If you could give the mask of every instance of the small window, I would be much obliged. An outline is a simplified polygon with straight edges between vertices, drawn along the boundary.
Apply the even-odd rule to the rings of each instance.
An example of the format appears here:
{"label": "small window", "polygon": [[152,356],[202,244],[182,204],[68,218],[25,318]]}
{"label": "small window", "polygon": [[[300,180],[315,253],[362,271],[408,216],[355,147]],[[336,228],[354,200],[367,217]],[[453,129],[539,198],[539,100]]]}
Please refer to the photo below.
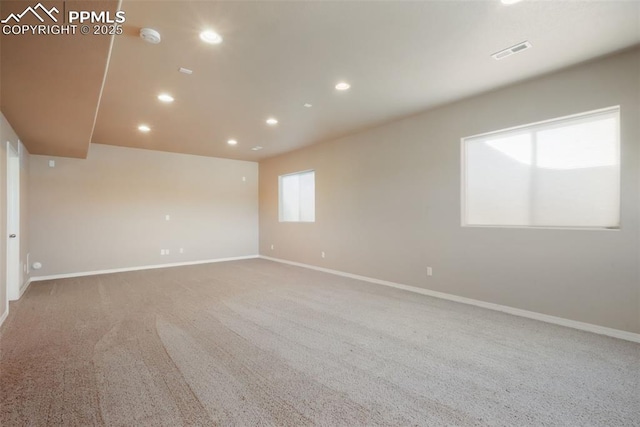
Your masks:
{"label": "small window", "polygon": [[568,228],[620,228],[620,166],[619,107],[615,107],[462,139],[462,223],[466,226],[560,227]]}
{"label": "small window", "polygon": [[285,175],[279,176],[279,222],[315,222],[315,171],[306,171]]}

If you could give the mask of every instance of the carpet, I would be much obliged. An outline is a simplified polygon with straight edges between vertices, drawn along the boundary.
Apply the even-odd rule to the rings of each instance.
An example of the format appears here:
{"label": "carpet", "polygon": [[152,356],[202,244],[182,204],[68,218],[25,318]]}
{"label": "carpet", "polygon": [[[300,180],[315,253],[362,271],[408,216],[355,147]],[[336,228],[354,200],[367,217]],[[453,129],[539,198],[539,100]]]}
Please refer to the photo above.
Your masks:
{"label": "carpet", "polygon": [[310,270],[258,259],[35,282],[20,301],[11,304],[11,311],[0,332],[0,425],[212,426],[307,426],[441,426],[640,426],[640,345],[606,337]]}

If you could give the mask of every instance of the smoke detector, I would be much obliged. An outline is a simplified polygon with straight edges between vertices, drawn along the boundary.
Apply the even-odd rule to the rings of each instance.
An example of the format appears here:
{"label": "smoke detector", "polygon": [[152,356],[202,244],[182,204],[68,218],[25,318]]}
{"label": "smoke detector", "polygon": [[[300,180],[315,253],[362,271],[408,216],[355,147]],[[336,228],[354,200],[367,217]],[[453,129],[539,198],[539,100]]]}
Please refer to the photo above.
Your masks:
{"label": "smoke detector", "polygon": [[160,43],[161,39],[161,36],[159,32],[153,29],[149,28],[142,28],[140,31],[140,37],[147,42],[152,44],[156,44]]}

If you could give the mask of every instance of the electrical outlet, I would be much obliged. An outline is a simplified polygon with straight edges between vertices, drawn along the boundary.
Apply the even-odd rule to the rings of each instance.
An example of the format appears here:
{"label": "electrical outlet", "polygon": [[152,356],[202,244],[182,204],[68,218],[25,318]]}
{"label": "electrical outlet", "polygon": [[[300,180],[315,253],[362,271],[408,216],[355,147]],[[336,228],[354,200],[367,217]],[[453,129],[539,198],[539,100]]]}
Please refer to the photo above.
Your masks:
{"label": "electrical outlet", "polygon": [[427,267],[427,276],[431,277],[432,275],[433,277],[433,271],[432,267]]}
{"label": "electrical outlet", "polygon": [[246,177],[243,176],[242,179],[243,182],[246,182]]}
{"label": "electrical outlet", "polygon": [[180,254],[184,253],[184,248],[179,248],[179,253],[182,253]]}
{"label": "electrical outlet", "polygon": [[321,257],[324,258],[325,258],[325,253],[323,250],[321,253]]}
{"label": "electrical outlet", "polygon": [[170,254],[170,250],[169,249],[165,249],[165,254],[168,255]]}
{"label": "electrical outlet", "polygon": [[270,250],[274,250],[274,246],[272,243],[270,248],[272,249]]}
{"label": "electrical outlet", "polygon": [[160,250],[160,255],[165,255],[165,250],[163,249]]}
{"label": "electrical outlet", "polygon": [[170,219],[171,219],[169,214],[167,214],[166,216],[165,214],[165,219],[166,221],[170,221]]}

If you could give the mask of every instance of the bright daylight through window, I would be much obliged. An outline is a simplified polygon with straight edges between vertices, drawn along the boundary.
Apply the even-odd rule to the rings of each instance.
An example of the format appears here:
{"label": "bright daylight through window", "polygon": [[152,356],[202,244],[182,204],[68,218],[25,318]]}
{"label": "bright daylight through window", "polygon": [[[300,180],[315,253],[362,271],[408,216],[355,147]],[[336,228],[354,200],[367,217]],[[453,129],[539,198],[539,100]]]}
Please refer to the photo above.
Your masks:
{"label": "bright daylight through window", "polygon": [[620,167],[619,106],[462,139],[462,224],[468,226],[599,228],[616,229],[620,223]]}
{"label": "bright daylight through window", "polygon": [[280,222],[315,222],[315,171],[306,171],[292,174],[279,176],[279,218]]}

